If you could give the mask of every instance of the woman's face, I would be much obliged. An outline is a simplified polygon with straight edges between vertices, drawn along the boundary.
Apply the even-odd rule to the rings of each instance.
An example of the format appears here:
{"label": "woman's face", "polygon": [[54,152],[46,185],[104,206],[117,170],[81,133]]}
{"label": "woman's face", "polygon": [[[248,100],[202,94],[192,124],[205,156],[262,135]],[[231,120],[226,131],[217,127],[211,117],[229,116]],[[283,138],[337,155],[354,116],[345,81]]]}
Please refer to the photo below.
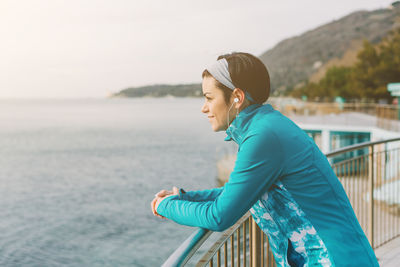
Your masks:
{"label": "woman's face", "polygon": [[[217,132],[218,131],[222,131],[227,129],[227,120],[229,107],[226,103],[224,98],[223,91],[216,86],[216,80],[212,77],[204,77],[202,82],[202,86],[203,94],[205,98],[205,102],[202,107],[201,111],[207,115],[211,124],[213,131]],[[229,119],[233,118],[235,112],[233,107],[230,113]]]}

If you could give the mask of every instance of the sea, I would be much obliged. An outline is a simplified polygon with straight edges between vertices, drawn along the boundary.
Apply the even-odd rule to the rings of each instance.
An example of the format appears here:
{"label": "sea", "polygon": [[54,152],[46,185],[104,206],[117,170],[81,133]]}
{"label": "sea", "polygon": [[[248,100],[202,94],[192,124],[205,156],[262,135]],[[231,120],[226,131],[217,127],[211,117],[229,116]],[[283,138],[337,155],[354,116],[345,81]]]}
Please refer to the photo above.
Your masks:
{"label": "sea", "polygon": [[0,99],[0,266],[147,266],[160,266],[168,257],[196,228],[181,225],[153,216],[150,205],[155,193],[163,189],[170,189],[174,186],[188,190],[197,190],[215,187],[217,173],[216,162],[220,155],[231,148],[231,142],[224,141],[225,132],[213,132],[205,114],[201,114],[202,98],[106,98],[99,99]]}

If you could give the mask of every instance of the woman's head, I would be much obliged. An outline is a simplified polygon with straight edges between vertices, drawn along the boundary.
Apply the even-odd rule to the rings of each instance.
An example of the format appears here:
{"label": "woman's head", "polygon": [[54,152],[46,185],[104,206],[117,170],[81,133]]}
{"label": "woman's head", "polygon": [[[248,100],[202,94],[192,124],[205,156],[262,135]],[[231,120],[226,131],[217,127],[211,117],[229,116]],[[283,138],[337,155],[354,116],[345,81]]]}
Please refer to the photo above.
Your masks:
{"label": "woman's head", "polygon": [[[248,92],[254,101],[252,102],[262,104],[268,99],[270,92],[270,77],[267,69],[260,59],[248,53],[239,52],[235,52],[230,54],[226,54],[219,56],[217,60],[226,59],[228,65],[228,69],[232,83],[237,88],[239,88],[245,92]],[[233,90],[222,84],[221,82],[217,81],[217,87],[224,91],[225,99],[228,101]],[[203,78],[213,76],[206,68],[202,75]]]}
{"label": "woman's head", "polygon": [[[203,76],[203,94],[206,98],[205,103],[202,108],[202,112],[207,114],[210,119],[211,124],[214,131],[218,131],[225,130],[233,119],[236,113],[251,104],[256,103],[262,104],[268,99],[270,88],[270,81],[268,72],[264,64],[256,57],[247,53],[232,53],[219,56],[216,63],[203,71],[202,78]],[[236,97],[239,101],[237,103],[233,102]]]}

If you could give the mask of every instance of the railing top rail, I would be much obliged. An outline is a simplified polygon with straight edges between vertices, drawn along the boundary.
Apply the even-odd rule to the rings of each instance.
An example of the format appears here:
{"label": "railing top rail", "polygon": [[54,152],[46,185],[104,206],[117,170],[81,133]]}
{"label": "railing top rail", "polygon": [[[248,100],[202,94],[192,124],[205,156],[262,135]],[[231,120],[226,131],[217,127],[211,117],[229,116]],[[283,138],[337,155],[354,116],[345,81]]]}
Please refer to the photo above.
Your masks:
{"label": "railing top rail", "polygon": [[183,266],[192,256],[203,243],[212,233],[212,231],[203,228],[199,228],[191,234],[169,257],[163,264],[162,267],[176,267]]}
{"label": "railing top rail", "polygon": [[247,220],[251,215],[250,211],[249,211],[244,215],[232,226],[226,230],[225,230],[221,236],[208,251],[200,260],[196,266],[196,267],[205,266],[206,266],[211,259],[212,259],[215,254],[223,245],[234,232],[241,226],[243,222]]}
{"label": "railing top rail", "polygon": [[356,150],[367,147],[380,144],[393,142],[398,141],[400,141],[400,137],[396,138],[395,138],[377,141],[371,142],[366,142],[353,145],[330,152],[325,154],[327,156],[325,157],[330,157],[347,152],[351,151]]}

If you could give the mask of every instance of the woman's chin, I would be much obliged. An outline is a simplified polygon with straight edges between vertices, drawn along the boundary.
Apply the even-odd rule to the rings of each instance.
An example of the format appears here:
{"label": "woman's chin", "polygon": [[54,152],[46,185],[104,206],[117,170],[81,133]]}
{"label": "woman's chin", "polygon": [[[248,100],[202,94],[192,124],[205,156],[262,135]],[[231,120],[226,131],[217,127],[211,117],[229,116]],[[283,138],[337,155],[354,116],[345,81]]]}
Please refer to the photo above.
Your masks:
{"label": "woman's chin", "polygon": [[218,132],[219,131],[218,128],[217,128],[213,126],[212,125],[212,129],[214,132]]}
{"label": "woman's chin", "polygon": [[215,132],[225,131],[226,129],[223,127],[222,127],[215,125],[216,126],[212,125],[212,130]]}
{"label": "woman's chin", "polygon": [[214,132],[218,132],[218,126],[213,124],[211,124],[211,127]]}

